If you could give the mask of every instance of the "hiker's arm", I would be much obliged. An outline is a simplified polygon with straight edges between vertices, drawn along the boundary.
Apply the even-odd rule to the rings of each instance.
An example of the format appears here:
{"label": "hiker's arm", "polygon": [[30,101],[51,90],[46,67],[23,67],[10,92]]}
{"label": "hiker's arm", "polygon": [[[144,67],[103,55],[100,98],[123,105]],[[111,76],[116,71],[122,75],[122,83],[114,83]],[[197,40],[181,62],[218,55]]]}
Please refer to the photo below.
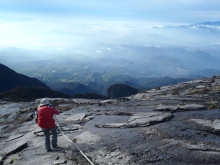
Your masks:
{"label": "hiker's arm", "polygon": [[53,114],[55,114],[59,115],[60,111],[54,108],[52,108]]}

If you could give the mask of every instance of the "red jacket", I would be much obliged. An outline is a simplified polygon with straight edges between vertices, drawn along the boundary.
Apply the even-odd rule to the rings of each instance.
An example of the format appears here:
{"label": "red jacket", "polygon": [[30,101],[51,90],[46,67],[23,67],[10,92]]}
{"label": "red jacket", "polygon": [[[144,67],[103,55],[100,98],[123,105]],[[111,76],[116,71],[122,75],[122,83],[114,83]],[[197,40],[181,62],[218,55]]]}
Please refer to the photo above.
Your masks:
{"label": "red jacket", "polygon": [[44,106],[40,107],[38,109],[38,123],[39,127],[40,127],[44,129],[48,129],[52,128],[56,125],[53,117],[54,114],[59,114],[59,111],[52,107]]}

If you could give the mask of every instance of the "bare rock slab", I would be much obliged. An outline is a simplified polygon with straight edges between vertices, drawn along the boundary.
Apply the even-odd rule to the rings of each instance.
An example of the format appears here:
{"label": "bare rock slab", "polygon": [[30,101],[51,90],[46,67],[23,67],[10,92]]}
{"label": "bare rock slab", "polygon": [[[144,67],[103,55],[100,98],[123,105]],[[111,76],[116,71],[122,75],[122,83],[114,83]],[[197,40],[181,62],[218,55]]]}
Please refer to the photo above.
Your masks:
{"label": "bare rock slab", "polygon": [[96,127],[111,128],[125,128],[140,127],[147,126],[158,123],[163,122],[170,120],[173,116],[171,113],[167,112],[148,112],[144,113],[137,113],[132,116],[131,117],[127,122],[123,123],[118,123],[100,124],[96,124]]}
{"label": "bare rock slab", "polygon": [[129,153],[121,151],[122,150],[117,149],[112,151],[108,151],[104,149],[99,149],[101,150],[96,151],[93,156],[94,162],[96,162],[96,163],[101,165],[101,164],[105,165],[103,164],[116,165],[122,165],[131,164],[130,162],[132,159],[131,155]]}
{"label": "bare rock slab", "polygon": [[201,143],[195,144],[191,144],[185,143],[184,145],[187,149],[192,150],[203,151],[207,151],[220,152],[220,148],[217,146],[212,146],[205,144]]}
{"label": "bare rock slab", "polygon": [[198,124],[208,128],[210,128],[210,130],[214,130],[212,131],[217,132],[215,131],[220,132],[220,120],[217,119],[213,121],[212,120],[198,119],[191,119],[191,121],[193,121]]}
{"label": "bare rock slab", "polygon": [[97,135],[90,133],[92,132],[86,131],[84,132],[83,133],[76,136],[75,137],[75,138],[77,142],[77,143],[82,144],[86,143],[87,144],[94,144],[100,141],[101,139],[101,137]]}
{"label": "bare rock slab", "polygon": [[200,110],[206,108],[204,105],[198,104],[187,104],[183,105],[160,105],[154,110],[157,111],[185,111],[196,110]]}
{"label": "bare rock slab", "polygon": [[170,120],[173,116],[171,113],[167,113],[149,112],[147,113],[143,113],[137,114],[131,117],[128,121],[129,122],[127,122],[130,127],[142,126],[146,126],[162,122]]}
{"label": "bare rock slab", "polygon": [[74,123],[81,123],[86,116],[86,113],[78,113],[80,114],[76,114],[68,117],[66,120],[68,123],[68,121]]}
{"label": "bare rock slab", "polygon": [[64,164],[68,161],[64,160],[56,160],[51,164],[56,165]]}
{"label": "bare rock slab", "polygon": [[27,142],[18,142],[18,143],[11,145],[0,153],[3,155],[10,155],[20,151],[28,147],[28,146]]}

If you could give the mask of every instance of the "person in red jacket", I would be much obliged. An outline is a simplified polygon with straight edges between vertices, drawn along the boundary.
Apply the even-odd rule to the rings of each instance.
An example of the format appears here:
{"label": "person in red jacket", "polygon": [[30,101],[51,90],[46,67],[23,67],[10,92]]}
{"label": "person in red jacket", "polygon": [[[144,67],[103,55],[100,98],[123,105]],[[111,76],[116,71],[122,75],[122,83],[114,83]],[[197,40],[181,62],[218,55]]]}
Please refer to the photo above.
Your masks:
{"label": "person in red jacket", "polygon": [[53,148],[57,148],[57,127],[54,120],[53,115],[59,115],[60,112],[56,109],[50,106],[51,105],[49,101],[45,98],[40,101],[40,106],[39,104],[37,112],[38,116],[38,123],[39,127],[41,127],[43,132],[45,136],[45,147],[48,152],[51,151],[50,142],[50,131],[52,134],[52,146]]}

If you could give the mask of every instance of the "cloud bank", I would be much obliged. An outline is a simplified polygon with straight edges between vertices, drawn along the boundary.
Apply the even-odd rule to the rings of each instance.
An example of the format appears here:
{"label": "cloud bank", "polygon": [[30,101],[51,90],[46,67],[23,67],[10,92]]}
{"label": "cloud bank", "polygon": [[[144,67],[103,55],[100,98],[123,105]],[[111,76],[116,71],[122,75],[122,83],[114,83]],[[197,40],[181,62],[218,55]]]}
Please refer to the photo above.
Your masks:
{"label": "cloud bank", "polygon": [[[210,21],[218,21],[220,14],[220,1],[216,0],[211,0],[208,2],[201,0],[165,0],[138,0],[134,2],[133,0],[123,0],[119,1],[115,0],[110,1],[96,0],[92,1],[88,0],[80,1],[65,0],[61,1],[57,0],[35,0],[31,1],[25,0],[4,0],[0,2],[0,48],[9,47],[16,47],[24,49],[45,51],[52,52],[70,52],[76,49],[80,49],[88,47],[95,44],[120,44],[153,45],[182,45],[200,44],[199,40],[204,39],[202,34],[198,33],[196,38],[189,37],[193,31],[187,31],[180,41],[179,37],[181,34],[179,30],[174,29],[170,30],[166,29],[167,26],[174,26]],[[215,40],[211,43],[220,43]],[[187,39],[189,43],[187,44]]]}

